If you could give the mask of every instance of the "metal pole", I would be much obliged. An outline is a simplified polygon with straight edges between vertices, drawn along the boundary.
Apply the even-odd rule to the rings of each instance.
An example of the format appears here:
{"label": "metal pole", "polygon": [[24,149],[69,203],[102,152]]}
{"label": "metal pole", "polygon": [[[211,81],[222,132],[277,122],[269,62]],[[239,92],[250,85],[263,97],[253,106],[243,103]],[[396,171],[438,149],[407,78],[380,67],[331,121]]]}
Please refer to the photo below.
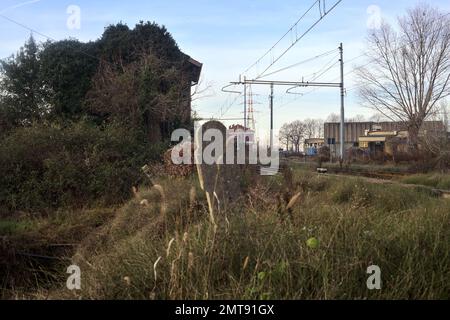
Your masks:
{"label": "metal pole", "polygon": [[272,153],[273,147],[273,105],[274,91],[274,87],[273,83],[271,83],[270,88],[271,88],[270,103],[270,149]]}
{"label": "metal pole", "polygon": [[244,79],[244,130],[246,130],[247,126],[247,98],[246,89],[247,85],[245,83],[245,76]]}
{"label": "metal pole", "polygon": [[345,128],[344,130],[345,122],[345,115],[344,106],[345,100],[344,79],[344,70],[343,49],[343,44],[341,43],[339,48],[340,52],[341,77],[341,106],[340,133],[340,157],[341,165],[344,160],[345,154],[344,155],[345,149]]}

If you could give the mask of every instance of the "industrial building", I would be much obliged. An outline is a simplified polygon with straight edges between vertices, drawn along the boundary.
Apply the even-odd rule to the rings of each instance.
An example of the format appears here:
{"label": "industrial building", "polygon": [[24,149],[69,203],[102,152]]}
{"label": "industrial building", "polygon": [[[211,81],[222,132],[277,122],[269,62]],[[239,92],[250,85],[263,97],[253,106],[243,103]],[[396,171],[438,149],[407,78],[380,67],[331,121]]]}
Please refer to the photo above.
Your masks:
{"label": "industrial building", "polygon": [[325,145],[325,140],[322,138],[309,138],[311,139],[306,139],[304,143],[304,151],[307,156],[314,156],[318,154],[319,149]]}
{"label": "industrial building", "polygon": [[[346,150],[353,148],[359,148],[371,152],[383,152],[388,154],[392,153],[392,144],[395,140],[397,145],[402,145],[402,141],[406,142],[408,133],[403,122],[346,122],[344,129],[345,133],[344,148]],[[340,123],[324,123],[324,145],[330,148],[331,157],[340,157],[340,137],[339,133],[340,127]],[[433,132],[445,133],[445,125],[440,121],[425,121],[421,130],[421,134]]]}

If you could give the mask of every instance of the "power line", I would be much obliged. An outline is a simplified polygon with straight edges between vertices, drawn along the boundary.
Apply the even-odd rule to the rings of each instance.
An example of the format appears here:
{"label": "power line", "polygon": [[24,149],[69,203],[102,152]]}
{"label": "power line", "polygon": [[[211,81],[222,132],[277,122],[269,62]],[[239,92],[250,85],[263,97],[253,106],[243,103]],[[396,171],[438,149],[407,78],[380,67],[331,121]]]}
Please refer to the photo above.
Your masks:
{"label": "power line", "polygon": [[[32,34],[36,34],[48,39],[49,40],[56,42],[57,40],[52,37],[45,34],[22,23],[8,17],[0,13],[0,17],[23,28],[29,30]],[[110,64],[113,64],[100,58],[90,54],[81,50],[76,50],[86,56],[87,56],[97,60],[101,62],[106,62]]]}
{"label": "power line", "polygon": [[317,73],[311,81],[315,81],[323,75],[325,74],[334,67],[341,62],[338,60],[329,65],[328,63],[329,66],[326,66]]}
{"label": "power line", "polygon": [[[363,67],[376,62],[378,60],[374,58],[374,59],[369,60],[366,64],[362,65],[359,66],[354,68],[345,74],[346,75],[348,75],[354,72]],[[393,50],[392,49],[392,54],[404,49],[408,46],[405,44]],[[347,61],[347,63],[367,55],[370,53],[366,52],[356,57],[351,60]],[[450,15],[450,13],[448,13],[440,16],[440,18],[443,18]],[[440,32],[443,30],[436,30],[431,34],[434,34],[438,32]],[[445,26],[449,28],[450,24],[446,24]]]}
{"label": "power line", "polygon": [[[334,49],[327,52],[318,55],[307,59],[289,66],[283,68],[266,75],[262,77],[265,77],[278,73],[305,63],[316,60],[316,59],[328,56],[337,51],[339,49]],[[220,118],[221,117],[223,117],[231,108],[242,95],[240,92],[240,95],[235,98],[227,107],[222,106],[219,110],[215,115],[219,112],[221,112]],[[320,72],[324,69],[320,69],[319,71],[313,74],[314,75]],[[327,72],[331,68],[329,68],[322,73],[323,74]],[[325,63],[325,67],[326,69],[329,63],[329,61],[326,65]],[[314,78],[315,79],[320,78],[320,74],[319,76]],[[227,98],[228,99],[229,99],[230,93],[229,94]],[[336,55],[333,59],[333,61],[336,57]]]}
{"label": "power line", "polygon": [[[29,30],[32,34],[36,34],[38,35],[54,42],[57,42],[58,40],[41,32],[22,23],[8,17],[0,13],[0,18],[2,18],[25,29]],[[78,49],[74,50],[86,56],[108,64],[112,66],[120,66],[120,64],[111,62],[90,54],[80,49]],[[169,63],[174,64],[174,61],[171,61],[163,59],[159,57],[157,58],[161,61],[163,61]],[[10,58],[8,57],[5,58],[1,60],[4,60]]]}
{"label": "power line", "polygon": [[[280,55],[275,59],[273,59],[272,63],[256,78],[260,77],[276,63],[297,43],[302,39],[330,12],[343,0],[338,0],[332,7],[332,8],[327,11],[324,11],[323,16],[321,12],[321,17],[314,23],[299,37],[296,36],[296,40]],[[309,12],[316,3],[319,3],[319,8],[322,0],[318,0],[311,8],[311,9],[307,11]]]}
{"label": "power line", "polygon": [[[327,11],[326,7],[325,0],[323,0],[323,8],[321,7],[322,0],[316,0],[309,8],[297,21],[267,52],[254,63],[243,72],[244,75],[246,73],[255,66],[270,53],[274,51],[275,47],[284,39],[290,34],[292,35],[295,29],[295,42],[291,38],[291,43],[289,47],[285,50],[276,58],[272,57],[272,61],[268,67],[262,73],[258,75],[256,79],[263,77],[265,72],[270,68],[277,62],[297,43],[307,34],[327,15],[339,4],[343,1],[341,0],[336,1]],[[304,33],[298,36],[298,31],[297,26],[304,18],[317,4],[319,4],[320,18],[313,23]],[[222,115],[226,113],[240,96],[237,96],[234,100],[227,108],[226,106],[225,112],[221,107]],[[285,68],[284,67],[283,70],[278,70],[277,73],[288,69]]]}
{"label": "power line", "polygon": [[57,41],[55,39],[36,30],[25,25],[24,24],[10,18],[0,13],[0,17],[8,21],[28,30],[33,33],[37,34],[43,37],[53,41]]}
{"label": "power line", "polygon": [[316,71],[312,73],[302,76],[302,78],[307,78],[312,77],[313,79],[317,79],[318,77],[317,75],[322,73],[322,71],[328,68],[330,64],[335,63],[333,62],[338,61],[337,58],[339,57],[339,53],[331,58],[329,61],[325,63],[323,67]]}
{"label": "power line", "polygon": [[[227,106],[226,103],[214,114],[212,118],[216,118],[214,117],[218,114],[220,115],[217,117],[221,118],[234,106],[238,99],[242,97],[244,95],[241,93],[235,97]],[[229,94],[227,99],[228,101],[231,95],[232,94]]]}
{"label": "power line", "polygon": [[[295,39],[293,42],[291,39],[291,43],[286,50],[285,50],[278,56],[276,58],[272,57],[272,61],[266,69],[260,74],[255,78],[257,79],[263,76],[266,71],[270,68],[277,62],[297,43],[307,34],[327,15],[343,0],[338,0],[330,9],[326,10],[324,0],[324,4],[323,13],[321,5],[322,0],[316,0],[300,18],[296,22],[279,40],[254,63],[243,72],[244,75],[251,69],[256,66],[266,57],[271,53],[273,54],[274,50],[281,42],[284,39],[291,33],[291,38],[295,30]],[[298,25],[313,8],[317,6],[319,3],[320,18],[313,23],[304,33],[298,36]]]}
{"label": "power line", "polygon": [[[372,59],[366,63],[357,67],[355,67],[351,70],[344,74],[344,76],[348,76],[350,74],[355,72],[359,69],[372,63],[376,62],[376,59]],[[294,99],[293,100],[286,103],[279,108],[281,108],[293,102],[297,101],[303,97],[320,89],[322,88],[318,87],[317,87],[301,95],[301,96]],[[368,52],[365,52],[345,62],[349,63],[356,60],[368,55]],[[358,85],[352,87],[348,89],[345,90],[347,91],[351,91],[359,88],[365,85]],[[404,45],[394,50],[393,53],[405,48],[404,47],[407,45]],[[450,13],[445,14],[441,15],[441,18],[448,16]],[[337,77],[336,79],[332,80],[332,82],[333,82],[339,79]],[[439,32],[442,30],[437,30],[433,32]],[[450,25],[445,25],[448,26]]]}
{"label": "power line", "polygon": [[[296,93],[300,96],[296,98],[281,105],[281,106],[277,108],[280,109],[296,101],[297,101],[304,96],[314,92],[320,89],[322,87],[317,87],[307,92],[302,94],[298,93]],[[315,81],[325,74],[338,64],[339,64],[340,61],[339,60],[335,62],[332,65],[327,68],[322,72],[315,77],[310,81]],[[334,79],[330,82],[334,82],[340,79],[339,78],[339,77]],[[288,88],[287,93],[289,93],[288,91],[298,87],[294,87],[289,89]],[[295,94],[293,93],[291,93],[291,94]]]}
{"label": "power line", "polygon": [[263,59],[280,43],[298,24],[304,17],[308,13],[312,10],[312,8],[316,5],[318,1],[315,1],[311,7],[303,14],[291,28],[277,41],[269,50],[265,52],[263,56],[262,56],[254,63],[250,66],[243,72],[244,74],[246,73],[255,66]]}
{"label": "power line", "polygon": [[337,49],[335,49],[330,51],[307,59],[291,65],[285,67],[280,69],[264,75],[259,77],[258,79],[267,77],[289,69],[293,68],[298,66],[315,60],[329,55],[337,51]]}
{"label": "power line", "polygon": [[[376,62],[378,60],[374,59],[372,59],[365,63],[353,68],[353,69],[344,74],[344,76],[347,76],[355,72],[361,68],[368,65]],[[322,88],[318,87],[313,89],[286,103],[279,107],[280,108],[284,107],[296,101],[297,101],[303,97],[320,89]],[[363,53],[345,62],[348,63],[354,61],[368,55],[368,51]],[[345,90],[348,92],[348,91],[352,91],[359,88],[364,86],[364,84],[360,84],[360,85],[353,86]],[[404,49],[407,45],[403,45],[393,50],[392,53],[395,53],[400,50]],[[445,14],[441,15],[441,18],[448,16],[450,13]],[[433,33],[440,32],[441,32],[441,30],[437,30]],[[337,78],[333,80],[331,81],[333,82],[339,79]],[[450,25],[445,25],[448,26]]]}

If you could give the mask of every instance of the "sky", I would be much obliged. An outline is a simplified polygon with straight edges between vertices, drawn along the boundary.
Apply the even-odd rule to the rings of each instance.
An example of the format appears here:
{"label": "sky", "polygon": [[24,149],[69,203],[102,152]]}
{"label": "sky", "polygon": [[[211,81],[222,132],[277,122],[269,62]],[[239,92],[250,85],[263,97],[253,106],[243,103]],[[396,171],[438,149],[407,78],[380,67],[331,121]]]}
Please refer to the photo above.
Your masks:
{"label": "sky", "polygon": [[[34,36],[39,41],[46,41],[46,37],[56,40],[71,38],[87,41],[99,38],[107,25],[122,22],[132,27],[141,20],[152,21],[165,26],[175,39],[181,50],[203,64],[201,86],[209,88],[204,97],[195,101],[193,106],[200,116],[206,118],[236,119],[243,118],[243,98],[234,93],[224,93],[221,89],[232,81],[238,81],[240,75],[253,79],[270,65],[272,61],[288,48],[295,38],[304,33],[320,16],[319,5],[314,6],[297,25],[296,32],[291,32],[256,66],[244,74],[245,70],[255,62],[274,45],[311,6],[315,0],[140,0],[119,1],[115,0],[70,0],[0,0],[0,58],[5,58],[16,52],[30,35],[30,29],[35,30]],[[363,54],[366,48],[366,36],[382,19],[395,25],[397,17],[420,1],[410,0],[343,0],[269,69],[269,73],[336,49],[332,53],[266,77],[262,80],[309,81],[320,75],[316,81],[325,82],[337,82],[339,77],[338,46],[342,41],[344,48],[346,98],[345,103],[346,118],[361,114],[368,118],[375,112],[362,106],[355,89],[353,68],[366,64]],[[340,93],[338,88],[298,88],[292,91],[305,94],[286,94],[286,87],[274,87],[274,128],[276,133],[284,123],[309,118],[325,118],[331,113],[340,113]],[[269,126],[269,100],[270,88],[266,86],[252,86],[257,134],[266,140]],[[450,12],[450,0],[429,0],[425,2],[441,9],[445,13]],[[327,10],[339,0],[325,0]],[[223,120],[227,124],[242,122],[238,120]],[[235,86],[233,90],[242,92],[242,86]]]}

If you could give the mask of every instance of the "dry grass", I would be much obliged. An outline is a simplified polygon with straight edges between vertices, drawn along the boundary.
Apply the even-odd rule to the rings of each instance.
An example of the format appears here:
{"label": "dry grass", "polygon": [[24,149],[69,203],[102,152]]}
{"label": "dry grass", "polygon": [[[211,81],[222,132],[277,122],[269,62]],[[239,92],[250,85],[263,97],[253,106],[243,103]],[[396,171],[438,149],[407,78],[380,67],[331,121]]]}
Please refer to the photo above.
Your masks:
{"label": "dry grass", "polygon": [[[288,189],[280,177],[269,179],[249,192],[247,200],[225,217],[218,217],[218,228],[214,228],[209,221],[206,201],[195,179],[159,180],[164,196],[155,188],[140,192],[136,198],[118,210],[109,221],[86,236],[72,258],[82,269],[82,291],[71,293],[64,289],[64,282],[51,284],[50,297],[64,298],[109,299],[387,299],[449,299],[449,282],[450,204],[448,200],[436,198],[425,190],[405,189],[397,186],[371,185],[358,180],[330,179],[302,172],[295,173]],[[369,291],[366,286],[366,268],[373,264],[380,266],[382,273],[382,290]],[[318,238],[319,246],[314,249],[308,247],[305,242],[312,237]],[[139,204],[144,199],[148,200],[148,206]]]}
{"label": "dry grass", "polygon": [[439,189],[446,190],[450,190],[450,174],[441,174],[435,173],[433,174],[419,174],[406,177],[401,180],[403,182],[408,184],[421,185],[427,186]]}

